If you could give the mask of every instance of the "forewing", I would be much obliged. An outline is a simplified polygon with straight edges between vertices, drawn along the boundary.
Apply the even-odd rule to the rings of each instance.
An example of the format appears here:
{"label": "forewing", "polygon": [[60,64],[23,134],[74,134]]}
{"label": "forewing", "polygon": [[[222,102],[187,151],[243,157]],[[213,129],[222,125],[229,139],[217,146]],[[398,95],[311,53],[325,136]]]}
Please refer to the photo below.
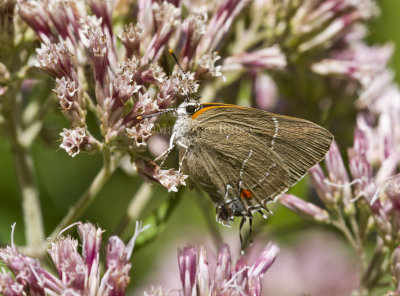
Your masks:
{"label": "forewing", "polygon": [[307,173],[308,169],[323,159],[331,144],[333,137],[329,131],[309,121],[302,119],[279,115],[257,109],[224,104],[205,104],[204,106],[206,111],[200,112],[195,118],[199,124],[214,125],[226,124],[230,125],[234,125],[239,129],[262,141],[263,145],[276,153],[285,164],[290,174],[290,185],[293,185]]}

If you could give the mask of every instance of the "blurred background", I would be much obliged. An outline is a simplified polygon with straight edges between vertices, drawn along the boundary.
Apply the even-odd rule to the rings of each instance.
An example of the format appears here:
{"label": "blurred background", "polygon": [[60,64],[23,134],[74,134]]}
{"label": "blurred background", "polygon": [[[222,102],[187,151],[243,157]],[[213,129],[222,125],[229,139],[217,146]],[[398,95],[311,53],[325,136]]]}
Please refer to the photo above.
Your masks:
{"label": "blurred background", "polygon": [[[267,221],[257,216],[254,223],[254,246],[247,249],[246,254],[251,262],[254,257],[269,240],[279,244],[282,250],[274,266],[268,271],[263,288],[263,295],[347,295],[357,286],[357,265],[354,254],[341,235],[333,229],[312,224],[278,204],[272,207],[273,214]],[[162,232],[153,240],[135,249],[132,259],[132,273],[130,290],[133,295],[141,295],[143,290],[147,290],[153,285],[161,285],[171,289],[179,287],[177,257],[177,249],[187,244],[205,244],[210,252],[209,257],[218,254],[211,234],[217,230],[229,244],[234,258],[239,256],[240,246],[238,231],[238,220],[231,228],[223,227],[215,222],[215,209],[210,199],[200,191],[181,188],[179,192],[169,194],[165,188],[154,183],[154,191],[150,204],[144,211],[141,218],[145,219],[162,203],[168,199],[176,199],[176,205]],[[47,116],[43,131],[34,143],[32,152],[40,194],[46,235],[50,233],[91,182],[101,167],[102,161],[101,156],[81,154],[74,158],[69,157],[64,151],[59,149],[58,134],[69,124],[60,112],[54,112]],[[89,221],[106,230],[103,241],[115,231],[130,201],[143,182],[139,176],[131,176],[119,168],[83,215],[80,221]],[[16,244],[24,244],[24,233],[21,206],[9,144],[0,133],[0,245],[10,243],[11,225],[16,221],[16,229],[14,239]],[[378,4],[383,14],[370,25],[369,41],[374,44],[393,42],[396,48],[391,64],[392,69],[396,72],[396,81],[400,82],[400,32],[400,1],[390,0],[380,0]],[[329,127],[337,138],[341,139],[340,146],[343,153],[352,143],[355,113],[349,112],[345,120],[340,119],[341,123],[332,122]],[[254,94],[244,80],[234,89],[223,89],[218,95],[222,100],[254,105]],[[289,192],[301,197],[309,196],[311,200],[316,201],[307,176],[293,188]],[[310,119],[318,118],[319,114],[311,114],[309,109],[304,114],[296,113],[293,108],[285,108],[287,115],[294,115]],[[41,94],[34,90],[26,96],[36,96]],[[53,84],[49,78],[40,82]],[[125,239],[129,238],[127,233]]]}

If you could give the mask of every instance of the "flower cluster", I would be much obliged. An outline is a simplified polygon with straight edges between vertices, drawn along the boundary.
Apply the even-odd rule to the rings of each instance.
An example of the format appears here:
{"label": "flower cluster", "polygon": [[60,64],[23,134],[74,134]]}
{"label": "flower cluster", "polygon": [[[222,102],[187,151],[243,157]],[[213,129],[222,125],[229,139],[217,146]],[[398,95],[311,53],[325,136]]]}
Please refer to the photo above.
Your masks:
{"label": "flower cluster", "polygon": [[[205,247],[196,248],[192,246],[188,246],[178,251],[178,262],[180,274],[180,279],[182,287],[179,291],[179,295],[187,296],[198,295],[252,295],[257,296],[261,295],[262,285],[262,277],[274,262],[279,250],[278,246],[270,242],[264,249],[257,259],[255,263],[251,265],[246,264],[245,260],[241,258],[234,264],[232,264],[230,251],[227,245],[223,246],[219,253],[215,266],[210,265]],[[148,296],[167,295],[162,288],[154,289],[144,294]]]}
{"label": "flower cluster", "polygon": [[[81,152],[105,152],[116,151],[132,155],[143,150],[153,132],[154,120],[140,119],[141,115],[150,114],[169,107],[177,97],[196,91],[198,86],[195,80],[195,73],[188,71],[184,76],[177,67],[168,79],[166,75],[166,68],[161,66],[159,61],[166,48],[176,37],[176,31],[182,23],[181,8],[179,3],[139,1],[136,23],[127,24],[120,33],[114,34],[112,23],[113,4],[100,1],[86,1],[93,15],[86,11],[84,2],[66,1],[40,1],[34,2],[22,0],[18,2],[20,17],[33,28],[43,42],[41,48],[37,50],[37,66],[56,80],[55,93],[59,102],[61,110],[71,123],[71,129],[63,129],[61,146],[69,155],[74,156]],[[189,50],[193,51],[204,33],[199,27],[206,25],[206,18],[198,18],[195,14],[188,16],[187,23],[196,22],[195,36],[199,40],[192,39]],[[95,139],[89,130],[86,117],[88,112],[92,112],[97,118],[102,139]],[[180,177],[165,183],[162,174],[154,174],[153,180],[168,187],[182,184]],[[201,64],[209,70],[203,71],[216,73],[219,67],[210,64],[204,65],[203,59]],[[117,46],[117,35],[125,50]],[[213,62],[218,59],[210,50]],[[131,160],[140,161],[135,155]],[[169,179],[173,179],[174,174],[170,174]]]}
{"label": "flower cluster", "polygon": [[[341,230],[359,254],[361,263],[365,259],[363,252],[366,242],[366,238],[376,232],[376,242],[375,255],[369,264],[365,279],[361,284],[368,288],[373,283],[378,281],[384,272],[389,272],[388,267],[384,271],[379,260],[391,260],[392,253],[397,254],[397,249],[400,244],[400,213],[399,209],[400,177],[397,172],[400,164],[400,139],[399,134],[393,127],[400,124],[398,115],[400,111],[400,92],[398,88],[393,82],[393,74],[386,67],[392,52],[391,46],[369,48],[361,45],[353,48],[351,55],[347,50],[336,54],[341,57],[342,66],[352,64],[353,70],[346,74],[341,72],[349,78],[357,78],[359,83],[359,97],[356,102],[358,113],[353,146],[348,149],[348,167],[347,169],[337,144],[333,143],[325,159],[327,175],[319,164],[310,170],[310,176],[317,194],[324,205],[325,209],[291,195],[286,195],[281,199],[281,203],[299,214],[317,221],[333,225]],[[391,272],[399,293],[397,268],[398,256],[393,255]],[[370,272],[374,269],[379,270],[374,275]],[[358,63],[359,67],[354,67]]]}
{"label": "flower cluster", "polygon": [[[321,166],[317,165],[310,170],[310,176],[315,189],[325,208],[320,207],[292,195],[284,195],[279,202],[301,215],[316,221],[332,225],[340,229],[353,246],[360,256],[360,261],[366,260],[363,252],[366,242],[366,238],[375,233],[376,245],[375,254],[369,265],[362,285],[368,288],[374,283],[380,280],[381,275],[389,271],[389,265],[383,270],[381,264],[384,258],[390,261],[393,252],[392,267],[391,271],[397,288],[396,293],[400,292],[398,272],[398,247],[400,243],[400,209],[399,205],[400,189],[400,177],[398,170],[400,163],[399,153],[400,146],[399,135],[393,127],[399,125],[398,116],[400,112],[400,93],[397,87],[393,83],[391,74],[388,70],[382,69],[373,75],[374,81],[367,85],[362,86],[359,99],[357,103],[359,108],[353,146],[348,149],[348,164],[347,168],[336,143],[333,143],[325,159],[326,174]],[[379,68],[379,65],[371,68]],[[375,269],[379,271],[371,273]]]}
{"label": "flower cluster", "polygon": [[[80,239],[81,252],[78,251],[78,241],[69,236],[59,236],[56,242],[51,243],[48,252],[58,274],[54,275],[43,268],[38,260],[27,256],[20,252],[13,242],[10,246],[0,249],[0,259],[4,262],[11,272],[7,272],[4,268],[0,272],[0,293],[6,296],[31,295],[125,295],[130,278],[129,274],[131,267],[130,260],[137,236],[147,228],[136,223],[135,234],[126,246],[118,236],[110,236],[106,251],[104,274],[100,275],[100,250],[103,230],[91,224],[78,222],[68,227],[70,228],[76,225]],[[178,260],[182,287],[180,291],[181,295],[246,295],[261,295],[262,277],[274,262],[279,250],[277,245],[270,243],[263,250],[254,264],[248,265],[242,257],[232,266],[230,248],[226,245],[220,250],[215,266],[209,265],[206,251],[204,247],[197,249],[193,245],[178,250]],[[161,287],[144,294],[146,295],[167,295]]]}
{"label": "flower cluster", "polygon": [[[364,23],[377,15],[379,10],[372,0],[349,1],[345,0],[313,1],[287,1],[257,0],[252,3],[250,10],[252,21],[248,27],[240,26],[236,34],[237,40],[234,56],[224,60],[223,69],[239,68],[241,65],[253,68],[275,68],[288,70],[292,67],[299,68],[297,64],[301,58],[303,63],[321,75],[332,74],[347,74],[358,66],[364,62],[359,59],[353,62],[340,64],[334,62],[342,56],[337,54],[337,49],[342,48],[349,52],[346,59],[355,60],[350,54],[354,48],[363,43],[363,39],[368,31]],[[262,42],[264,49],[257,49],[252,51],[244,52],[243,48],[252,48],[256,44]],[[343,69],[344,65],[347,65],[347,72]]]}
{"label": "flower cluster", "polygon": [[76,223],[81,243],[81,252],[78,251],[78,241],[69,236],[59,236],[56,242],[51,243],[48,252],[59,274],[55,275],[45,270],[40,264],[39,260],[29,257],[20,252],[14,244],[0,249],[0,258],[10,270],[12,274],[3,269],[0,273],[0,293],[6,296],[31,295],[124,295],[130,280],[129,272],[131,268],[130,260],[137,236],[147,228],[141,228],[140,223],[136,223],[136,230],[134,235],[126,246],[117,236],[110,237],[106,250],[106,262],[104,274],[100,276],[100,250],[103,230],[89,223]]}

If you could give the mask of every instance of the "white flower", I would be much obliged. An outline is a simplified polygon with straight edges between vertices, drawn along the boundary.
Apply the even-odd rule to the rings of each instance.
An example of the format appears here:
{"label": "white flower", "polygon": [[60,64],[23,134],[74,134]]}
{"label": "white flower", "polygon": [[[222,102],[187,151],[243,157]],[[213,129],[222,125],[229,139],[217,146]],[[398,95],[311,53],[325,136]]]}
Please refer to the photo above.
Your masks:
{"label": "white flower", "polygon": [[139,128],[135,127],[130,128],[126,128],[126,130],[128,137],[134,139],[134,141],[137,147],[146,146],[147,144],[147,139],[152,135],[151,131],[155,124],[151,123],[150,123],[148,119],[146,119],[142,122],[144,123],[140,123]]}
{"label": "white flower", "polygon": [[62,138],[62,142],[60,146],[63,149],[72,157],[76,156],[84,147],[84,145],[88,143],[88,138],[86,134],[86,130],[81,127],[77,127],[73,129],[66,129],[64,128],[62,133],[59,134]]}
{"label": "white flower", "polygon": [[183,175],[180,171],[176,171],[172,169],[164,170],[163,170],[159,168],[156,172],[156,178],[162,186],[163,186],[168,189],[168,192],[172,192],[170,191],[176,192],[178,191],[177,186],[181,185],[185,186],[186,185],[185,180],[188,176],[187,175]]}

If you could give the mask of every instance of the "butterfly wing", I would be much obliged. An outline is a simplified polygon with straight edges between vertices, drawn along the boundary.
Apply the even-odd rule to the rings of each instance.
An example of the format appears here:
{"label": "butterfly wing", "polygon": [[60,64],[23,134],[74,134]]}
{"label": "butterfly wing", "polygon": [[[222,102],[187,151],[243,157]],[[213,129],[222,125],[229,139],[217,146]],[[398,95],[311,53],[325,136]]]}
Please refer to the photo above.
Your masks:
{"label": "butterfly wing", "polygon": [[204,104],[202,109],[192,116],[194,128],[189,132],[191,146],[186,150],[183,163],[184,172],[188,174],[192,180],[207,192],[217,206],[218,218],[222,223],[227,224],[236,216],[250,216],[253,211],[263,208],[300,179],[314,165],[322,159],[328,150],[333,137],[328,130],[306,120],[277,115],[256,109],[222,104]]}

